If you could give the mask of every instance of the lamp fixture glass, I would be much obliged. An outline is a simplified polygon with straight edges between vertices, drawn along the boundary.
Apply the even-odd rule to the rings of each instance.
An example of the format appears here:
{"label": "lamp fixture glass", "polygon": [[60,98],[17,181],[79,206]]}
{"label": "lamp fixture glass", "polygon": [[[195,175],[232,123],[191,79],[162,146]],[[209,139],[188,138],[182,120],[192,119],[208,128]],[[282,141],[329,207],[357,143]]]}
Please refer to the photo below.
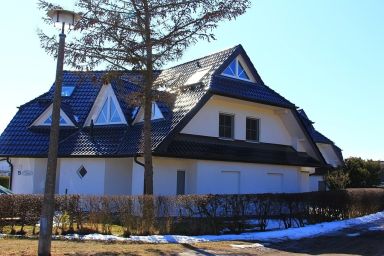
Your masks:
{"label": "lamp fixture glass", "polygon": [[51,18],[55,25],[58,29],[69,29],[73,28],[73,27],[80,18],[80,15],[74,12],[66,10],[60,9],[53,9],[48,11],[47,15]]}

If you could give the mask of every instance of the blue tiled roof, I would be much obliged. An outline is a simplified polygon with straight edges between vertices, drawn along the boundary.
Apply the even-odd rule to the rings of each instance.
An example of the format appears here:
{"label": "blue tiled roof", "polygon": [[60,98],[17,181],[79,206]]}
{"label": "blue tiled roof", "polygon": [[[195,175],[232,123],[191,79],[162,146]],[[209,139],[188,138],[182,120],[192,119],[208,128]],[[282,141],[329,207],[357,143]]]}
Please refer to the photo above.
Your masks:
{"label": "blue tiled roof", "polygon": [[264,84],[254,83],[239,80],[225,77],[218,74],[212,81],[210,89],[213,93],[231,97],[234,97],[242,99],[266,104],[274,105],[284,107],[293,108],[295,104],[293,104],[277,93],[265,85]]}
{"label": "blue tiled roof", "polygon": [[[142,72],[134,71],[110,72],[102,71],[81,72],[76,71],[64,71],[63,85],[76,86],[71,96],[62,98],[62,109],[74,123],[76,127],[62,127],[60,131],[59,146],[59,155],[63,157],[76,156],[132,156],[142,152],[142,123],[132,124],[132,116],[135,106],[128,96],[135,92],[140,90],[143,83]],[[222,76],[216,72],[227,62],[239,53],[246,54],[240,45],[232,48],[161,71],[155,71],[155,86],[160,87],[166,85],[170,91],[162,92],[163,96],[169,96],[167,101],[160,98],[157,101],[158,106],[165,118],[152,121],[152,147],[154,151],[168,138],[174,136],[212,94],[217,94],[267,104],[290,108],[294,108],[293,104],[275,92],[264,84],[251,63],[248,63],[257,80],[256,83],[243,82]],[[30,156],[43,157],[47,155],[49,135],[49,127],[31,127],[31,125],[52,102],[54,87],[53,85],[48,92],[21,106],[19,110],[0,137],[0,156]],[[84,123],[106,79],[110,82],[128,124],[104,126],[84,127]],[[198,83],[191,85],[185,85],[186,81],[195,73],[201,69],[209,70]],[[245,59],[249,62],[248,57],[244,54]]]}
{"label": "blue tiled roof", "polygon": [[297,110],[301,119],[310,135],[315,143],[322,143],[331,145],[340,161],[341,162],[343,162],[343,158],[342,151],[339,147],[337,147],[335,143],[324,135],[315,129],[313,125],[314,123],[309,118],[306,113],[303,109],[299,109]]}

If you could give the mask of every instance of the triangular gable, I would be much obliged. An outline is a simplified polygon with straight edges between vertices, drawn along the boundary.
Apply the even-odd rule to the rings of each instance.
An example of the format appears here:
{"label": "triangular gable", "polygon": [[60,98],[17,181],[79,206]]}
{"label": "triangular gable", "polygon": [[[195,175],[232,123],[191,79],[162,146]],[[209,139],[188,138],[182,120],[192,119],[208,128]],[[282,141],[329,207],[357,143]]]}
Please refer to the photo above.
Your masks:
{"label": "triangular gable", "polygon": [[[152,115],[151,120],[163,119],[164,117],[160,109],[156,103],[154,101],[152,104]],[[134,119],[134,120],[133,124],[143,122],[144,120],[144,108],[142,107],[140,107]]]}
{"label": "triangular gable", "polygon": [[127,124],[127,122],[114,92],[111,85],[110,84],[106,85],[103,85],[97,97],[87,118],[85,122],[84,126],[90,126],[92,120],[95,125],[99,125],[122,124]]}
{"label": "triangular gable", "polygon": [[[32,123],[31,127],[32,126],[51,126],[52,120],[52,108],[53,108],[52,104]],[[74,124],[65,112],[61,109],[60,110],[60,126],[75,126]]]}
{"label": "triangular gable", "polygon": [[246,64],[242,56],[238,55],[237,57],[233,59],[230,63],[224,70],[221,74],[225,76],[227,76],[233,78],[247,81],[256,82],[256,81],[249,68]]}
{"label": "triangular gable", "polygon": [[228,77],[241,80],[242,81],[247,81],[255,83],[263,84],[262,80],[258,74],[253,64],[250,59],[241,45],[238,45],[235,50],[220,66],[214,73],[214,75],[221,75],[225,77]]}

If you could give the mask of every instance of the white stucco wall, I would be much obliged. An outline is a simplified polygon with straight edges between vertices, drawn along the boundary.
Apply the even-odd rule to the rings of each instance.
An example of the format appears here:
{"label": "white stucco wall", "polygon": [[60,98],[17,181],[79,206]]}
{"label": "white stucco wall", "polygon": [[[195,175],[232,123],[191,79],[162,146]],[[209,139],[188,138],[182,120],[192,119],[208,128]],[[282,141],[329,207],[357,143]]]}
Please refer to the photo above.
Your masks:
{"label": "white stucco wall", "polygon": [[186,181],[185,186],[186,194],[224,194],[239,193],[243,194],[250,193],[272,193],[285,192],[289,193],[298,192],[305,192],[309,191],[309,178],[310,168],[304,168],[288,166],[254,164],[231,162],[168,158],[154,157],[154,193],[162,195],[175,195],[177,183],[177,170],[186,170]]}
{"label": "white stucco wall", "polygon": [[[69,194],[89,194],[100,195],[104,194],[105,188],[104,180],[105,176],[105,168],[106,166],[105,159],[93,158],[95,159],[87,158],[64,158],[59,161],[60,174],[60,178],[58,190],[59,194],[65,194],[66,192]],[[77,172],[81,166],[84,166],[88,173],[81,179]]]}
{"label": "white stucco wall", "polygon": [[110,195],[127,195],[131,194],[132,186],[132,164],[133,158],[123,158],[121,159],[106,159],[105,182],[105,189],[104,193]]}
{"label": "white stucco wall", "polygon": [[334,167],[340,166],[342,164],[339,160],[332,146],[333,145],[321,143],[316,143],[316,144],[318,147],[326,162]]}
{"label": "white stucco wall", "polygon": [[35,162],[34,167],[34,186],[33,193],[37,194],[41,194],[44,193],[45,181],[46,172],[47,168],[47,159],[39,158],[34,160]]}
{"label": "white stucco wall", "polygon": [[274,108],[270,106],[232,99],[214,95],[180,132],[182,133],[191,134],[215,137],[219,137],[219,113],[235,114],[234,127],[234,139],[239,140],[246,140],[246,117],[260,118],[260,142],[273,143],[278,144],[291,145],[292,139],[280,117],[276,113]]}
{"label": "white stucco wall", "polygon": [[[131,193],[133,195],[139,195],[143,194],[144,190],[144,168],[140,165],[133,161],[132,170],[132,174]],[[143,158],[139,158],[138,160],[142,163],[143,163]]]}
{"label": "white stucco wall", "polygon": [[160,195],[175,195],[177,188],[177,171],[181,170],[185,171],[185,194],[194,194],[196,190],[196,181],[195,160],[168,158],[154,157],[153,161],[154,171],[154,193]]}
{"label": "white stucco wall", "polygon": [[310,180],[309,184],[310,188],[309,187],[310,191],[319,191],[319,182],[324,180],[323,176],[319,175],[311,175],[309,179]]}
{"label": "white stucco wall", "polygon": [[[223,186],[223,184],[229,184],[225,172],[239,172],[239,193],[243,194],[252,193],[273,193],[284,192],[289,193],[306,191],[306,185],[301,183],[307,180],[301,176],[300,167],[285,166],[254,164],[229,162],[209,161],[199,161],[197,163],[197,186],[196,193],[201,194],[209,194],[213,193],[224,194],[234,190],[234,188],[232,187]],[[238,181],[233,181],[231,186],[235,186]]]}
{"label": "white stucco wall", "polygon": [[14,170],[13,171],[12,187],[12,191],[17,194],[28,194],[33,193],[34,189],[34,171],[35,159],[27,158],[12,158],[11,161],[13,165]]}

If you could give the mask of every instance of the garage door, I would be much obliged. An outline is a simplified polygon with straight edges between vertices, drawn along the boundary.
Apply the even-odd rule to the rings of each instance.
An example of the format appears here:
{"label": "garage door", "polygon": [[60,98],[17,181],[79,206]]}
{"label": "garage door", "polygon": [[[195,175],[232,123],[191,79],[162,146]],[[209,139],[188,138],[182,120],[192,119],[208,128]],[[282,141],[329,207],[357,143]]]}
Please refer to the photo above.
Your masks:
{"label": "garage door", "polygon": [[282,193],[283,191],[283,174],[279,173],[268,173],[267,176],[268,192],[271,193]]}
{"label": "garage door", "polygon": [[222,171],[221,176],[220,183],[220,192],[223,194],[238,194],[240,191],[240,172],[236,171]]}

